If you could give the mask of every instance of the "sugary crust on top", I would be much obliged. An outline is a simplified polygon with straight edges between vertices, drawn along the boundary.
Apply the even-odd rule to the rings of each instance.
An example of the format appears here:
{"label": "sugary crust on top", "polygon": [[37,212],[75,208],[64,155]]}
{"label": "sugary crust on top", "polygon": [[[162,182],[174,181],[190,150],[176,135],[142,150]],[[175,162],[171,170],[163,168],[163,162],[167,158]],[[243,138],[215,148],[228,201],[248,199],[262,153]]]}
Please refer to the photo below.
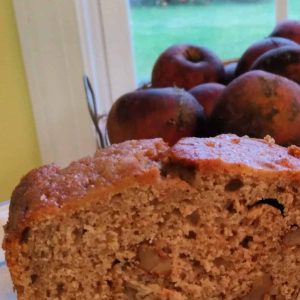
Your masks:
{"label": "sugary crust on top", "polygon": [[287,171],[290,173],[300,173],[299,147],[293,146],[287,148],[276,145],[273,139],[269,136],[264,139],[255,139],[247,137],[241,137],[231,134],[225,134],[212,138],[204,138],[200,139],[194,138],[185,138],[181,140],[169,150],[168,157],[169,161],[178,162],[197,166],[203,170],[203,166],[214,169],[226,167],[231,170],[242,169],[250,171],[259,170],[269,172]]}
{"label": "sugary crust on top", "polygon": [[67,167],[62,169],[53,164],[44,166],[33,170],[23,177],[20,183],[13,192],[11,200],[8,223],[6,226],[6,241],[10,235],[17,235],[24,227],[26,222],[39,216],[51,213],[55,213],[79,202],[88,192],[98,189],[102,189],[103,193],[109,189],[113,189],[116,184],[125,180],[126,182],[135,181],[137,177],[144,177],[147,181],[147,176],[151,178],[159,175],[159,155],[165,152],[167,148],[166,144],[160,139],[154,139],[152,140],[130,141],[101,150],[98,150],[93,157],[86,157],[78,161],[72,163]]}
{"label": "sugary crust on top", "polygon": [[270,173],[286,171],[295,179],[300,181],[300,171],[299,148],[294,146],[288,149],[277,145],[269,138],[262,140],[239,137],[235,135],[221,135],[214,138],[184,138],[170,149],[161,139],[124,142],[99,151],[92,157],[87,157],[72,163],[68,167],[61,169],[54,165],[48,165],[32,171],[23,178],[13,193],[11,201],[8,224],[6,226],[6,238],[4,244],[5,248],[13,238],[18,236],[29,221],[57,213],[82,204],[82,199],[86,200],[86,195],[98,191],[103,197],[109,193],[113,193],[117,186],[127,186],[142,181],[149,184],[160,177],[160,165],[171,162],[181,164],[193,165],[202,172],[209,170],[220,170],[225,168],[231,172],[241,172],[245,170],[249,172],[266,171]]}

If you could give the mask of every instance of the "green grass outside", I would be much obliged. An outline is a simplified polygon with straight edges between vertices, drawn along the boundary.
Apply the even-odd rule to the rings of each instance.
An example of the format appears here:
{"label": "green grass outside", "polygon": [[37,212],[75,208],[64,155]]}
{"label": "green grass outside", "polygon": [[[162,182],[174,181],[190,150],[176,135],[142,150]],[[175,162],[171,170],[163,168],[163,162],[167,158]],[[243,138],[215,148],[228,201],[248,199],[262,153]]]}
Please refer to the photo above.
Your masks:
{"label": "green grass outside", "polygon": [[[135,59],[136,65],[136,71],[138,82],[147,82],[150,78],[153,65],[159,54],[169,46],[176,43],[192,43],[207,47],[212,50],[222,59],[238,58],[250,44],[269,35],[275,24],[275,9],[274,0],[265,0],[255,3],[241,4],[234,2],[218,1],[205,5],[181,5],[162,7],[135,7],[131,9],[131,17]],[[292,19],[300,16],[300,0],[290,0],[289,9],[289,14]]]}

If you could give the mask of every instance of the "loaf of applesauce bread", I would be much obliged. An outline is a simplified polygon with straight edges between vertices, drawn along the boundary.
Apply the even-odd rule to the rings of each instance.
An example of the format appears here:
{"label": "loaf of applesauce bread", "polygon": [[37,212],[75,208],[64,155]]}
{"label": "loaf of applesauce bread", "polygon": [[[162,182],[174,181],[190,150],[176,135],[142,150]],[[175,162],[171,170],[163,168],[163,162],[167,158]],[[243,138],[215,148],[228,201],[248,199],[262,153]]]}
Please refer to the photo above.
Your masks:
{"label": "loaf of applesauce bread", "polygon": [[193,300],[222,299],[256,300],[263,299],[297,299],[300,292],[300,149],[295,147],[284,148],[276,145],[270,137],[260,140],[232,135],[223,135],[213,138],[185,138],[170,148],[159,139],[124,142],[99,151],[94,156],[79,160],[62,169],[54,165],[48,165],[32,171],[23,178],[13,193],[4,243],[7,262],[18,298],[22,300],[65,299]]}

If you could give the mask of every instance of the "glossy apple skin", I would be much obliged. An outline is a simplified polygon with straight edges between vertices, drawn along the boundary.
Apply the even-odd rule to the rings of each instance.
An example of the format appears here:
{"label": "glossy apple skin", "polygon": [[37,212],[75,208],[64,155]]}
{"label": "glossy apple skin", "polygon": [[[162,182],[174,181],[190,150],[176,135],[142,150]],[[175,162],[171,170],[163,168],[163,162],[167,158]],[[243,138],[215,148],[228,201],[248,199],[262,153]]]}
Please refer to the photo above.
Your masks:
{"label": "glossy apple skin", "polygon": [[272,136],[279,145],[287,146],[293,144],[300,145],[300,88],[298,84],[288,79],[278,75],[259,70],[254,70],[246,73],[233,80],[226,88],[222,94],[213,112],[209,121],[209,127],[211,136],[223,133],[234,133],[240,136],[246,135],[257,138],[262,138],[268,135]]}
{"label": "glossy apple skin", "polygon": [[261,70],[283,76],[300,84],[300,45],[296,46],[288,46],[282,47],[268,51],[262,55],[253,63],[252,70]]}
{"label": "glossy apple skin", "polygon": [[222,82],[226,85],[230,83],[235,77],[235,74],[238,62],[232,62],[225,65],[224,66],[225,73],[224,82]]}
{"label": "glossy apple skin", "polygon": [[199,84],[210,82],[222,82],[224,78],[224,69],[222,61],[211,51],[209,49],[189,44],[177,44],[179,45],[174,45],[165,50],[159,57],[155,63],[152,72],[152,87],[176,87],[183,88],[187,90]]}
{"label": "glossy apple skin", "polygon": [[224,85],[217,83],[206,83],[197,86],[189,90],[189,91],[197,100],[202,106],[206,117],[209,118],[220,97],[221,93],[224,91],[225,87]]}
{"label": "glossy apple skin", "polygon": [[133,139],[144,139],[161,137],[168,143],[172,145],[177,142],[180,138],[190,136],[200,136],[202,132],[204,134],[206,122],[202,106],[197,101],[191,94],[182,89],[174,88],[151,88],[147,89],[140,89],[124,95],[114,102],[108,116],[107,125],[108,135],[111,143],[117,143]]}
{"label": "glossy apple skin", "polygon": [[264,53],[272,49],[278,48],[284,46],[289,46],[287,45],[295,46],[298,44],[288,39],[283,38],[279,37],[268,37],[253,44],[245,51],[239,60],[236,69],[235,76],[237,77],[242,74],[250,70],[251,67],[255,60]]}
{"label": "glossy apple skin", "polygon": [[280,22],[275,26],[275,27],[273,31],[271,32],[270,36],[273,37],[281,37],[289,39],[299,44],[300,44],[300,22],[296,20],[285,20]]}

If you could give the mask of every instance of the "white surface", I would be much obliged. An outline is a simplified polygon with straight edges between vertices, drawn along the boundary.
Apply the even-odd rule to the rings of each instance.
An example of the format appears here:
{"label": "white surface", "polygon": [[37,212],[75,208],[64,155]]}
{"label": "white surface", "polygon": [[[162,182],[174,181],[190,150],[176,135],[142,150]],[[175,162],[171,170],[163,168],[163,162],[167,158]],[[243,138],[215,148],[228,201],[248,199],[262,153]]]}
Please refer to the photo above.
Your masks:
{"label": "white surface", "polygon": [[2,243],[4,235],[4,231],[3,227],[6,223],[8,215],[8,202],[5,202],[1,203],[0,201],[0,246],[1,244],[0,251],[0,266],[4,259],[4,254],[2,248]]}
{"label": "white surface", "polygon": [[0,246],[1,244],[0,251],[0,300],[15,300],[16,298],[15,294],[13,292],[11,280],[9,272],[5,264],[4,254],[2,248],[2,243],[4,235],[3,228],[3,227],[6,223],[8,215],[8,202],[4,203],[0,203]]}
{"label": "white surface", "polygon": [[2,266],[1,268],[0,266],[0,299],[3,300],[13,300],[17,299],[15,294],[13,292],[10,276],[9,272],[6,266]]}

